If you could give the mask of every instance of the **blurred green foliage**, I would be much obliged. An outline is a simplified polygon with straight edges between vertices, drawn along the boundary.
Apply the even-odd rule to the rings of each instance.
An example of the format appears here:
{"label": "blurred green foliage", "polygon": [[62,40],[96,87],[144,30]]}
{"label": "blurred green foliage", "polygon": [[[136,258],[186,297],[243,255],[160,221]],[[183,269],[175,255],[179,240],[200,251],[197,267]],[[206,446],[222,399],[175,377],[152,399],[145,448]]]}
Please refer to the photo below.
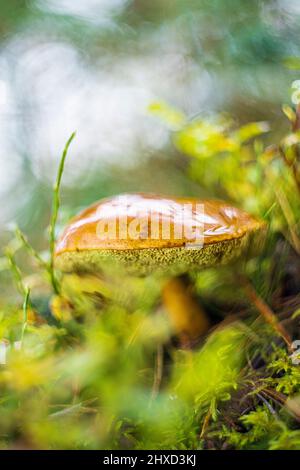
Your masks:
{"label": "blurred green foliage", "polygon": [[[79,150],[79,161],[74,161],[68,172],[70,176],[64,187],[65,209],[68,216],[95,199],[118,192],[144,190],[171,193],[215,196],[214,189],[191,184],[183,172],[178,170],[182,164],[172,149],[164,145],[142,146],[143,134],[149,122],[143,119],[144,108],[139,110],[139,122],[143,123],[141,133],[134,142],[134,149],[126,146],[129,130],[134,126],[122,106],[136,89],[171,103],[190,116],[200,112],[205,116],[229,112],[240,122],[271,120],[276,131],[283,133],[284,121],[279,109],[280,103],[288,100],[288,88],[293,79],[297,79],[297,58],[300,54],[298,29],[299,13],[295,2],[271,0],[231,0],[225,3],[221,1],[172,0],[156,1],[140,0],[84,1],[77,5],[70,1],[46,0],[1,2],[0,32],[1,80],[8,84],[11,108],[3,110],[3,142],[7,140],[0,157],[1,172],[9,179],[8,161],[15,162],[11,184],[1,197],[7,199],[7,208],[2,208],[0,223],[16,219],[21,226],[40,247],[45,248],[42,234],[47,224],[50,211],[48,195],[50,187],[49,175],[52,165],[47,161],[59,152],[61,141],[54,145],[61,127],[57,119],[61,115],[69,122],[68,108],[74,103],[83,101],[83,106],[76,111],[91,123],[98,117],[88,114],[89,100],[80,94],[88,86],[94,102],[98,98],[102,88],[106,89],[106,76],[100,75],[104,71],[110,76],[113,87],[108,96],[124,84],[127,95],[122,94],[99,103],[99,113],[115,107],[115,115],[102,120],[91,137],[75,114],[70,131],[78,126],[78,136],[82,142]],[[106,166],[102,164],[113,141],[119,142],[120,154],[117,161]],[[77,94],[67,99],[73,83],[78,84]],[[132,163],[134,152],[141,156]],[[108,142],[108,147],[101,147],[102,142]],[[105,123],[110,123],[108,132]],[[129,163],[120,166],[124,160]]]}
{"label": "blurred green foliage", "polygon": [[[289,351],[273,329],[258,315],[257,308],[246,298],[241,274],[249,278],[260,296],[272,307],[278,320],[288,328],[293,338],[299,338],[300,214],[299,182],[300,178],[298,111],[287,104],[280,113],[280,102],[289,102],[289,85],[299,72],[299,13],[287,2],[268,1],[174,0],[163,1],[131,0],[114,10],[106,23],[97,23],[102,17],[85,9],[76,15],[70,6],[61,12],[54,2],[27,1],[1,2],[0,30],[3,52],[8,62],[18,113],[13,115],[22,171],[6,204],[16,197],[17,209],[11,218],[18,220],[39,249],[35,251],[21,232],[1,234],[0,276],[3,289],[0,299],[0,448],[100,449],[105,448],[170,449],[300,449],[299,422],[299,366],[292,363]],[[45,230],[49,223],[51,192],[46,173],[38,175],[32,156],[32,129],[41,125],[31,112],[33,86],[24,89],[24,81],[18,79],[18,62],[14,56],[20,45],[34,36],[38,44],[57,42],[75,49],[85,69],[95,73],[103,66],[102,57],[105,51],[115,64],[128,60],[130,74],[134,58],[145,62],[158,50],[164,59],[179,52],[184,63],[193,62],[189,72],[199,83],[192,98],[185,98],[191,82],[184,74],[177,78],[175,90],[165,90],[148,108],[155,122],[161,119],[170,132],[170,145],[149,151],[152,158],[133,167],[130,162],[120,169],[117,164],[104,168],[92,166],[64,188],[58,228],[77,210],[98,197],[127,190],[146,190],[224,198],[266,220],[269,226],[268,240],[260,258],[235,266],[188,274],[213,324],[209,333],[193,350],[180,350],[176,345],[161,299],[161,285],[159,279],[122,277],[119,272],[111,272],[102,277],[69,275],[63,277],[56,273],[61,287],[54,293],[49,280],[49,252]],[[207,100],[196,101],[204,85],[196,78],[204,71],[208,76]],[[70,172],[75,165],[70,158],[66,172]],[[114,141],[118,128],[118,121],[110,137]],[[81,157],[89,154],[84,148]]]}
{"label": "blurred green foliage", "polygon": [[[172,133],[172,140],[177,149],[182,153],[190,157],[189,175],[218,197],[229,200],[262,218],[266,218],[275,230],[282,230],[290,240],[295,249],[299,254],[299,227],[298,223],[300,212],[299,198],[295,197],[295,193],[299,192],[300,184],[299,156],[298,151],[300,140],[300,134],[298,129],[287,134],[278,144],[266,145],[260,137],[265,133],[270,131],[269,124],[265,122],[252,122],[239,127],[229,115],[218,115],[203,119],[199,117],[189,120],[181,113],[162,103],[151,105],[150,111],[161,118],[172,128],[176,122],[177,129]],[[290,106],[284,106],[283,111],[290,121],[291,129],[295,125],[296,115]]]}

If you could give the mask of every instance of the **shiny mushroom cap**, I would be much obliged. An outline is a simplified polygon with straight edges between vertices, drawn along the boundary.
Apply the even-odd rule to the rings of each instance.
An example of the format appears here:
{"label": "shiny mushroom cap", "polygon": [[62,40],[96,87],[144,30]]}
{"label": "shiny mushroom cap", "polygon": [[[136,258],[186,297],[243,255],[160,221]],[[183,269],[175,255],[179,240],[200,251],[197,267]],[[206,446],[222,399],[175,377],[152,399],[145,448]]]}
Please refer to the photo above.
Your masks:
{"label": "shiny mushroom cap", "polygon": [[84,210],[68,224],[56,245],[56,267],[65,272],[96,272],[101,270],[106,262],[121,264],[131,271],[142,274],[158,270],[182,270],[193,267],[203,267],[224,264],[244,256],[248,256],[258,252],[265,234],[265,223],[243,211],[224,202],[215,200],[200,200],[192,198],[177,198],[148,194],[124,194],[101,200]]}

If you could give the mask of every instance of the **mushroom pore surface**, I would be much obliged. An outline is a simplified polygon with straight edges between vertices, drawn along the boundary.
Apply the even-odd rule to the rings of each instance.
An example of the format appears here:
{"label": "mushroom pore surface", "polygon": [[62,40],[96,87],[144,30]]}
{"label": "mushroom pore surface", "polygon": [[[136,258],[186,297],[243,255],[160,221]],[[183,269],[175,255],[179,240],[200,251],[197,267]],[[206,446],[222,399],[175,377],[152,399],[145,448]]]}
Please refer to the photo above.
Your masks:
{"label": "mushroom pore surface", "polygon": [[[257,253],[263,241],[266,227],[264,223],[245,212],[225,202],[214,200],[201,200],[190,198],[176,198],[147,194],[124,194],[101,200],[86,209],[70,221],[56,244],[55,262],[56,267],[65,272],[100,272],[106,264],[122,265],[130,272],[140,274],[156,271],[180,272],[193,267],[206,267],[218,264],[225,264],[244,256],[251,256]],[[201,242],[194,243],[192,235],[196,233],[201,234]]]}

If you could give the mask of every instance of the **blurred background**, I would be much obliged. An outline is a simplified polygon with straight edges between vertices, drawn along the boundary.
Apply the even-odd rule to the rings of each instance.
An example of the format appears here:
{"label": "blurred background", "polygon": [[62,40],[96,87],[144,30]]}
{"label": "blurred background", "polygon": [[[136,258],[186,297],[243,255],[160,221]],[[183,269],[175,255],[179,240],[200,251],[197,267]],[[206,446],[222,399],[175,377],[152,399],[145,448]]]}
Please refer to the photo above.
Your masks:
{"label": "blurred background", "polygon": [[173,194],[204,195],[204,189],[189,180],[185,171],[185,158],[171,146],[169,130],[147,110],[153,101],[165,102],[185,112],[190,117],[224,112],[233,114],[240,123],[256,120],[268,120],[276,133],[286,130],[286,121],[281,111],[281,103],[290,101],[290,86],[298,72],[284,66],[291,56],[300,56],[300,38],[299,33],[300,3],[295,0],[123,0],[0,0],[0,9],[0,218],[2,243],[12,221],[17,222],[41,248],[45,242],[44,234],[49,220],[51,191],[62,149],[71,132],[77,130],[77,135],[69,153],[63,180],[63,218],[66,211],[66,218],[81,207],[101,197],[125,191],[152,191]]}
{"label": "blurred background", "polygon": [[[300,0],[0,0],[0,308],[0,448],[179,449],[217,448],[300,449],[300,369],[291,365],[289,333],[292,339],[300,339],[300,149],[300,134],[296,130],[294,110],[282,104],[291,104],[291,84],[300,78]],[[240,256],[238,265],[190,272],[180,282],[184,293],[195,295],[196,306],[208,316],[211,326],[206,335],[199,336],[193,350],[178,348],[178,336],[169,319],[165,285],[158,277],[126,278],[121,269],[99,275],[53,274],[48,240],[53,186],[63,149],[73,130],[77,132],[68,152],[62,183],[59,217],[58,232],[73,214],[97,199],[121,192],[148,191],[180,196],[221,197],[267,221],[269,229],[268,240],[260,256],[247,262]],[[170,301],[183,319],[191,308],[189,300],[177,302],[182,294],[175,281],[169,289]],[[59,288],[55,294],[48,278],[57,276]],[[31,245],[19,230],[14,230],[15,223],[23,230]]]}

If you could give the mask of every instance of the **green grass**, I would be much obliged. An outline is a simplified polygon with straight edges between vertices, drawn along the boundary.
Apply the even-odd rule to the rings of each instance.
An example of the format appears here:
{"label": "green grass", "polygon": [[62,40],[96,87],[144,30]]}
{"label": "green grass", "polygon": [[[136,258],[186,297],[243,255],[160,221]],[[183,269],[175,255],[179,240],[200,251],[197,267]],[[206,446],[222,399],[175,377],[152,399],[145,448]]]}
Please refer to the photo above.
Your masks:
{"label": "green grass", "polygon": [[63,172],[64,171],[65,159],[66,159],[69,147],[75,136],[77,132],[73,132],[67,142],[63,151],[60,161],[58,169],[57,176],[53,189],[52,212],[49,229],[49,242],[50,256],[49,271],[52,284],[54,292],[58,294],[59,292],[59,284],[55,275],[54,268],[54,263],[56,227],[60,204],[60,189]]}

